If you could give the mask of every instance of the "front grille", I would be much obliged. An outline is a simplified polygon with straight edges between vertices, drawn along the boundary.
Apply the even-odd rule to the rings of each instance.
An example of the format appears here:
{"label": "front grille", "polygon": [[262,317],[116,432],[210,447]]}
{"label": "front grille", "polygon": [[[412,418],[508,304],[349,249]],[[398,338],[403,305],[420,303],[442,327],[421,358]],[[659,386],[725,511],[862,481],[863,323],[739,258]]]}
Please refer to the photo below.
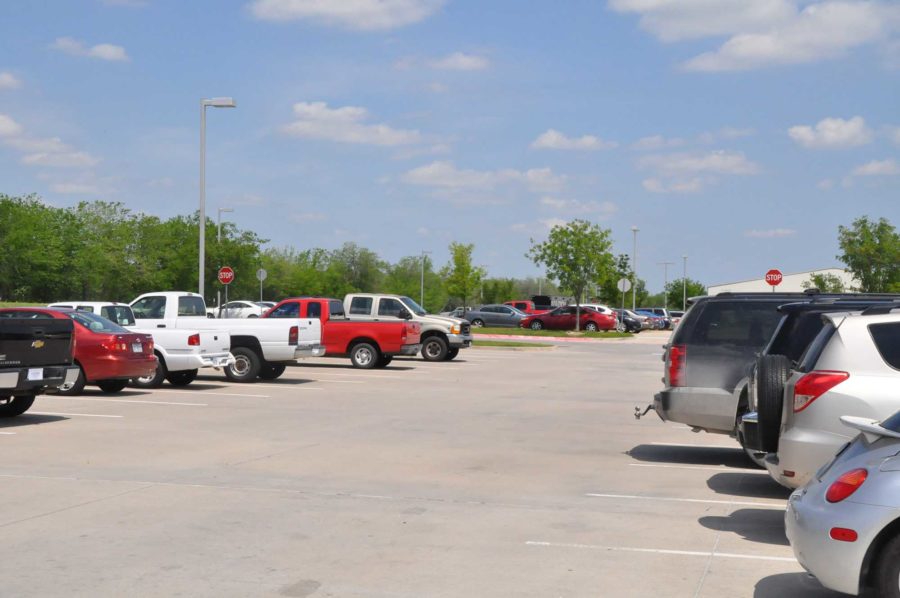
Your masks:
{"label": "front grille", "polygon": [[464,335],[470,334],[470,331],[471,325],[467,323],[461,325],[461,333]]}

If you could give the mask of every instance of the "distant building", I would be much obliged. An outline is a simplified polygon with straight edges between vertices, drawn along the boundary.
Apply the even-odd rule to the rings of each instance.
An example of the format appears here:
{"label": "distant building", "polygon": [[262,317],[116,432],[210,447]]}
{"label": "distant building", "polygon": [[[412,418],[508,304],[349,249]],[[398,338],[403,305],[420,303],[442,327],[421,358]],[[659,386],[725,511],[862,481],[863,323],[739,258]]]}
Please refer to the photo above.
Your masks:
{"label": "distant building", "polygon": [[[827,268],[816,270],[788,274],[784,274],[781,284],[774,288],[779,292],[801,292],[805,290],[802,283],[809,282],[813,274],[831,274],[841,279],[846,291],[858,284],[851,274],[840,268]],[[772,288],[763,277],[755,279],[708,286],[708,294],[713,295],[724,292],[772,292]]]}

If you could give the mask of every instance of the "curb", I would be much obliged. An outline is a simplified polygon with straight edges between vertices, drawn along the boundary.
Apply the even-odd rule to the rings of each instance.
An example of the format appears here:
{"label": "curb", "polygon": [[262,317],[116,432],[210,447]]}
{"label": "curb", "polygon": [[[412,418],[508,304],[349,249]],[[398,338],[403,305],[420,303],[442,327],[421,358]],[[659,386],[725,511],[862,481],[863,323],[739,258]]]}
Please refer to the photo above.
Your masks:
{"label": "curb", "polygon": [[506,347],[500,346],[481,346],[473,345],[469,348],[479,350],[489,350],[512,351],[548,351],[555,350],[556,346],[538,346],[532,347],[510,346]]}
{"label": "curb", "polygon": [[603,343],[613,341],[629,340],[634,337],[618,337],[609,339],[577,337],[555,337],[541,336],[509,335],[483,334],[473,333],[473,339],[476,340],[482,339],[487,340],[525,340],[537,342],[568,342],[591,343]]}

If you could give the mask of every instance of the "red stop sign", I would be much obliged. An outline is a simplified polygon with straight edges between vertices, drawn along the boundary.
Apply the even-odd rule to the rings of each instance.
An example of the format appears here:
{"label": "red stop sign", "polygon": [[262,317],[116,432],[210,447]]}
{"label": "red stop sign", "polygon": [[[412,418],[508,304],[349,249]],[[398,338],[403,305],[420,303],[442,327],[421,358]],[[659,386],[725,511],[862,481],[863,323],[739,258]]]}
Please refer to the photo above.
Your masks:
{"label": "red stop sign", "polygon": [[227,266],[219,268],[218,275],[218,281],[224,285],[227,285],[233,282],[235,275],[233,269]]}
{"label": "red stop sign", "polygon": [[780,284],[783,279],[783,275],[781,271],[777,269],[771,269],[766,273],[765,278],[766,283],[774,287]]}

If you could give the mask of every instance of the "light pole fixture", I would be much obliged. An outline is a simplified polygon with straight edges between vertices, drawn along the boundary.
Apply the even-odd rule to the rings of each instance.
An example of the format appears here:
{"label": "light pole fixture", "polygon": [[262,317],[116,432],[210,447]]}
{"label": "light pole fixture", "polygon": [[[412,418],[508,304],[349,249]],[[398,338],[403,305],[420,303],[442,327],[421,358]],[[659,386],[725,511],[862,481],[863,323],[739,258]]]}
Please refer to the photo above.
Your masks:
{"label": "light pole fixture", "polygon": [[199,254],[198,259],[199,271],[198,280],[199,294],[204,297],[205,236],[205,222],[206,218],[205,201],[205,177],[206,145],[206,108],[209,106],[217,108],[232,108],[236,107],[235,101],[229,97],[218,97],[220,98],[202,99],[200,103],[201,111],[200,138],[200,146],[199,219],[198,223],[199,231]]}
{"label": "light pole fixture", "polygon": [[421,254],[422,261],[421,262],[421,275],[420,298],[420,306],[424,307],[424,282],[425,264],[426,256],[431,254],[432,252],[423,250]]}
{"label": "light pole fixture", "polygon": [[667,302],[668,298],[667,287],[668,282],[667,273],[669,265],[674,265],[674,262],[659,262],[658,265],[662,265],[664,268],[664,307],[667,311],[668,306]]}
{"label": "light pole fixture", "polygon": [[686,311],[686,285],[687,279],[686,272],[688,255],[683,255],[683,300],[682,311]]}
{"label": "light pole fixture", "polygon": [[632,226],[631,229],[633,233],[633,243],[632,266],[632,310],[636,310],[636,288],[637,272],[636,274],[637,266],[637,234],[640,229],[636,226]]}

